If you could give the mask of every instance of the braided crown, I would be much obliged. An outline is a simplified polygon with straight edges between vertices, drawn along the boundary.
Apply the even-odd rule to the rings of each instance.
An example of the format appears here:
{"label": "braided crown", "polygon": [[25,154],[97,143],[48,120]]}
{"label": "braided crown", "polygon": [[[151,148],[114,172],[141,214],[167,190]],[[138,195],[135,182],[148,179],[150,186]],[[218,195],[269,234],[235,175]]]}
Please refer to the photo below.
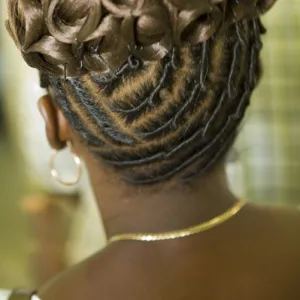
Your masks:
{"label": "braided crown", "polygon": [[97,72],[106,72],[121,66],[130,54],[147,61],[158,60],[162,58],[175,46],[181,46],[188,43],[192,45],[200,43],[207,40],[231,24],[240,20],[257,16],[268,10],[276,0],[88,0],[8,0],[8,15],[7,28],[26,61],[30,66],[50,75],[61,76],[66,72],[68,76],[78,76],[92,71]]}

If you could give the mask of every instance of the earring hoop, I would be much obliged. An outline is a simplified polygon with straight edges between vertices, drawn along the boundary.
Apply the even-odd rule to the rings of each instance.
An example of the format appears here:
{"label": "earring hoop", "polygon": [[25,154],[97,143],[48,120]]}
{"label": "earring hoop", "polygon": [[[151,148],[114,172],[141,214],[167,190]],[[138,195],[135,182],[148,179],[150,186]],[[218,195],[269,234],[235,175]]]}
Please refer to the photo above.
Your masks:
{"label": "earring hoop", "polygon": [[55,166],[55,159],[59,152],[58,150],[53,149],[50,158],[50,172],[52,177],[58,182],[66,186],[72,186],[76,185],[79,181],[81,177],[82,171],[82,164],[80,159],[72,150],[72,146],[70,142],[68,140],[67,144],[68,148],[69,148],[77,168],[77,172],[76,177],[75,179],[71,181],[67,181],[60,178]]}

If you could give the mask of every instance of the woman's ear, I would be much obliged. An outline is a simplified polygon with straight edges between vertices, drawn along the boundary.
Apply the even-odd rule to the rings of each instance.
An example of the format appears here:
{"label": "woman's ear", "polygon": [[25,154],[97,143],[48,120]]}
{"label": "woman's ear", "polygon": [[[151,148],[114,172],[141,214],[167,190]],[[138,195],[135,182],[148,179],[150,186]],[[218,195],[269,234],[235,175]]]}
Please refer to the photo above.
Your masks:
{"label": "woman's ear", "polygon": [[38,102],[38,107],[41,114],[45,122],[46,135],[49,143],[52,148],[59,150],[65,147],[66,143],[69,139],[69,126],[67,121],[64,116],[60,110],[54,102],[50,95],[47,95],[40,98]]}

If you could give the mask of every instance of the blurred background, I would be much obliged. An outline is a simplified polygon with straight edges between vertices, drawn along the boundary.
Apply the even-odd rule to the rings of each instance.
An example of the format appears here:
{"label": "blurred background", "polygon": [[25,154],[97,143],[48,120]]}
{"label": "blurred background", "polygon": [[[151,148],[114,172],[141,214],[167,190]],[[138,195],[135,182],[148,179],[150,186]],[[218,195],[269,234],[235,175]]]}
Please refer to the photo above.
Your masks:
{"label": "blurred background", "polygon": [[[36,101],[43,92],[40,88],[36,72],[26,66],[5,31],[4,22],[6,18],[5,9],[5,1],[1,1],[0,8],[0,153],[0,287],[10,288],[18,286],[34,287],[42,283],[65,266],[79,261],[92,253],[105,243],[105,238],[86,176],[77,189],[64,189],[54,184],[49,174],[49,157],[51,152],[44,137],[44,128],[36,107]],[[298,123],[300,116],[300,32],[300,0],[280,1],[276,6],[263,20],[269,32],[264,38],[263,60],[264,64],[264,77],[252,100],[252,105],[247,115],[228,168],[231,182],[237,193],[252,202],[287,203],[300,206],[300,127]],[[64,176],[74,172],[66,154],[59,163]]]}

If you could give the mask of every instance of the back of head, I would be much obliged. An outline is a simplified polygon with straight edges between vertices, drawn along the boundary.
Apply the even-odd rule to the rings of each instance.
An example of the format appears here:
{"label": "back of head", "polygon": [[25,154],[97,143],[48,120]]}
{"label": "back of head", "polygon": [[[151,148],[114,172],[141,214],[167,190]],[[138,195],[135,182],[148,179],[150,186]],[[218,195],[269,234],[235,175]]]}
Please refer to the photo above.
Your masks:
{"label": "back of head", "polygon": [[149,184],[177,177],[185,181],[209,170],[222,158],[232,144],[249,102],[250,96],[257,84],[260,74],[259,55],[262,45],[260,36],[264,31],[258,16],[269,9],[275,0],[248,0],[244,1],[226,0],[93,0],[9,0],[9,18],[7,27],[27,63],[40,71],[43,86],[52,89],[58,104],[71,125],[75,129],[94,155],[120,171],[126,181],[137,184]]}

